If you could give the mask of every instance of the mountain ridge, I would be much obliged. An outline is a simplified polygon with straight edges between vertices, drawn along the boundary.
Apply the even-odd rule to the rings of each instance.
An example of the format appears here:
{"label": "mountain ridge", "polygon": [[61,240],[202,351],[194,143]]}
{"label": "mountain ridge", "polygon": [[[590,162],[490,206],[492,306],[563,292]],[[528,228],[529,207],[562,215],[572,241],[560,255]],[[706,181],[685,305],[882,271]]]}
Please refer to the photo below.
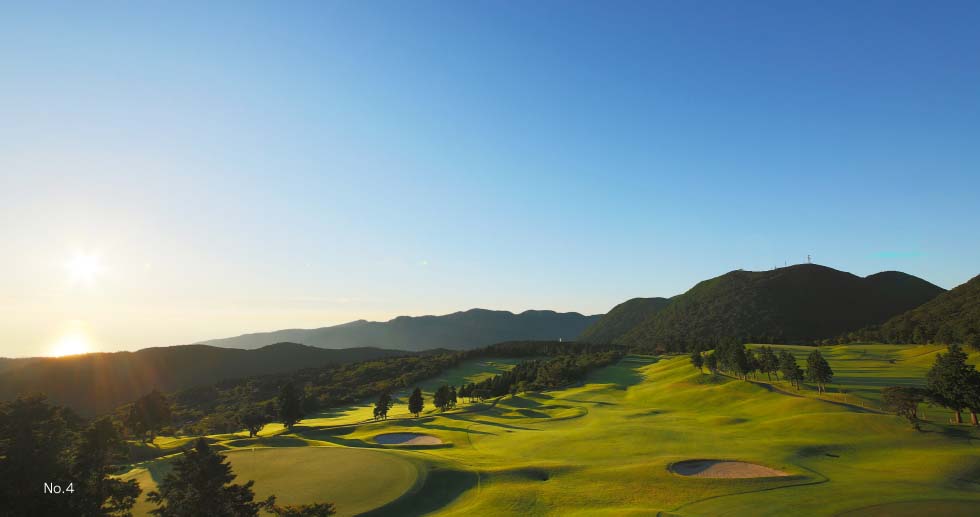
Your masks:
{"label": "mountain ridge", "polygon": [[917,277],[896,271],[886,271],[863,277],[817,264],[800,264],[766,271],[735,270],[698,283],[686,292],[670,299],[669,303],[617,338],[614,342],[637,347],[661,347],[668,350],[684,350],[692,346],[711,346],[727,341],[811,344],[853,330],[881,322],[933,299],[946,290]]}
{"label": "mountain ridge", "polygon": [[507,311],[475,308],[443,315],[399,316],[384,322],[357,320],[337,325],[310,329],[289,329],[243,334],[238,336],[206,340],[199,343],[213,346],[252,349],[272,342],[287,341],[328,349],[364,346],[415,351],[421,351],[435,348],[470,349],[505,341],[526,340],[572,340],[602,315],[587,316],[577,312],[558,312],[550,310],[528,310],[518,313]]}

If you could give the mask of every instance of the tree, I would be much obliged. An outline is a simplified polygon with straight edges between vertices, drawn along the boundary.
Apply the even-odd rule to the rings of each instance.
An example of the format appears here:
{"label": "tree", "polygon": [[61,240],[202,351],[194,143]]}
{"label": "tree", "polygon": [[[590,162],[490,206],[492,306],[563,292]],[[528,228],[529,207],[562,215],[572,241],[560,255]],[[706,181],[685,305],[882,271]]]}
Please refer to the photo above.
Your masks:
{"label": "tree", "polygon": [[383,391],[376,402],[374,409],[374,418],[383,420],[387,419],[388,410],[393,406],[393,401],[388,391]]}
{"label": "tree", "polygon": [[754,379],[757,378],[756,373],[761,371],[761,361],[760,356],[756,353],[752,351],[747,351],[746,354],[748,366],[749,373],[751,373]]}
{"label": "tree", "polygon": [[279,419],[287,429],[290,429],[303,418],[302,398],[298,390],[292,382],[286,382],[280,389],[277,401],[278,413]]}
{"label": "tree", "polygon": [[704,365],[704,357],[703,357],[700,349],[695,348],[691,353],[690,358],[692,365],[701,372]]}
{"label": "tree", "polygon": [[712,353],[707,355],[705,359],[705,364],[706,366],[712,374],[716,374],[718,369],[718,362],[717,357],[715,353]]}
{"label": "tree", "polygon": [[818,392],[825,392],[827,383],[831,382],[834,373],[829,364],[818,349],[814,349],[807,357],[807,362],[806,379],[817,384]]}
{"label": "tree", "polygon": [[767,378],[771,383],[771,374],[776,373],[778,381],[779,363],[779,359],[773,351],[771,347],[765,346],[761,348],[761,353],[759,361],[761,371],[763,371],[767,374]]}
{"label": "tree", "polygon": [[123,440],[111,419],[106,416],[91,424],[80,433],[71,466],[72,477],[77,483],[70,502],[77,515],[128,515],[142,491],[135,480],[124,481],[112,476],[112,466],[125,460],[127,449]]}
{"label": "tree", "polygon": [[925,395],[922,389],[912,387],[892,386],[882,389],[882,399],[884,408],[895,413],[899,416],[905,417],[915,430],[920,430],[919,419],[917,413],[919,404],[925,399]]}
{"label": "tree", "polygon": [[779,359],[780,369],[785,379],[790,380],[793,385],[799,390],[800,388],[800,382],[803,378],[803,372],[797,363],[793,355],[784,350],[779,353]]}
{"label": "tree", "polygon": [[44,395],[28,395],[0,404],[0,481],[0,513],[7,515],[71,515],[67,498],[40,497],[39,489],[45,481],[70,479],[70,468],[67,459],[73,437],[73,432],[64,414],[56,407],[49,405]]}
{"label": "tree", "polygon": [[266,501],[254,502],[253,481],[242,484],[232,484],[236,477],[225,457],[211,450],[204,438],[199,438],[192,447],[173,463],[173,470],[165,476],[158,486],[158,490],[149,493],[147,499],[158,506],[149,513],[162,517],[187,517],[205,515],[216,517],[248,517],[257,516],[260,510],[274,508],[275,496],[270,496]]}
{"label": "tree", "polygon": [[416,387],[411,394],[408,401],[408,410],[417,418],[419,417],[424,408],[424,401],[421,389]]}
{"label": "tree", "polygon": [[448,396],[448,400],[450,408],[455,408],[457,404],[458,400],[458,395],[455,386],[450,386]]}
{"label": "tree", "polygon": [[745,381],[750,370],[749,361],[744,344],[738,343],[731,346],[729,353],[730,355],[730,365],[735,374]]}
{"label": "tree", "polygon": [[160,430],[171,423],[171,414],[170,403],[163,394],[155,389],[139,399],[131,406],[126,419],[127,427],[144,442],[152,442]]}
{"label": "tree", "polygon": [[[961,411],[968,406],[971,389],[971,381],[976,372],[975,367],[966,363],[967,356],[958,345],[950,345],[946,354],[938,353],[934,364],[927,374],[926,378],[931,400],[953,411],[955,424],[962,423]],[[976,410],[971,408],[972,421],[976,425]]]}
{"label": "tree", "polygon": [[249,437],[254,437],[271,421],[266,411],[256,408],[252,408],[245,411],[239,415],[239,422],[245,429],[249,431]]}
{"label": "tree", "polygon": [[434,406],[442,411],[449,409],[450,404],[449,387],[445,385],[438,387],[435,393],[433,398],[433,402]]}
{"label": "tree", "polygon": [[334,505],[330,503],[312,503],[314,504],[275,506],[271,509],[272,513],[278,517],[328,517],[336,513]]}

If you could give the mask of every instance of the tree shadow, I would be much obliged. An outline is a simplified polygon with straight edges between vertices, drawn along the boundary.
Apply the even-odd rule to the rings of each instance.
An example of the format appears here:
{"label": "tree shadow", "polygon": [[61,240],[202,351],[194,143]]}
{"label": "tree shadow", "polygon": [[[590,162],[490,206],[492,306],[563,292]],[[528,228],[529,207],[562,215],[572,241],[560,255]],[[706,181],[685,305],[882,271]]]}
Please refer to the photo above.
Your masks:
{"label": "tree shadow", "polygon": [[393,502],[371,511],[362,514],[363,517],[379,517],[395,515],[409,517],[420,516],[434,512],[446,506],[454,501],[465,492],[478,486],[480,475],[472,471],[444,468],[436,466],[430,469],[423,485],[418,491],[408,493]]}

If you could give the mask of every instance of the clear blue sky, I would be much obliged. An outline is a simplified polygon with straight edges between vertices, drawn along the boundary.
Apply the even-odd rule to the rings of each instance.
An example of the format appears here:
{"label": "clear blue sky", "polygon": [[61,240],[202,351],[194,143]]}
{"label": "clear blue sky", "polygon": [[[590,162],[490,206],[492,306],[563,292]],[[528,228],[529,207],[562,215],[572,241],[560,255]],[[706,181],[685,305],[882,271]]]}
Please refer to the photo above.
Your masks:
{"label": "clear blue sky", "polygon": [[[256,330],[320,326],[356,319],[452,312],[473,307],[601,312],[630,297],[678,294],[700,280],[739,268],[759,270],[806,259],[861,275],[900,269],[950,289],[980,272],[980,2],[372,2],[297,3],[31,2],[0,7],[0,311],[1,355],[37,355],[71,332],[84,333],[90,349],[110,350],[182,343]],[[97,272],[65,270],[79,255],[98,263]]]}

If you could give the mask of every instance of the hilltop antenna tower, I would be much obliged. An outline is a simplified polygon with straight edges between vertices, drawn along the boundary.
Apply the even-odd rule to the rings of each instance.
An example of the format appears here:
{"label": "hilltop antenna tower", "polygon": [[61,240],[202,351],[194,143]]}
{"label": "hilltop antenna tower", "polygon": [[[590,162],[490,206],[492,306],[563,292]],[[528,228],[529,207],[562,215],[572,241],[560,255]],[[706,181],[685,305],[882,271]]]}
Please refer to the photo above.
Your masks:
{"label": "hilltop antenna tower", "polygon": [[809,264],[813,263],[811,261],[811,255],[808,254],[807,257],[807,263]]}

